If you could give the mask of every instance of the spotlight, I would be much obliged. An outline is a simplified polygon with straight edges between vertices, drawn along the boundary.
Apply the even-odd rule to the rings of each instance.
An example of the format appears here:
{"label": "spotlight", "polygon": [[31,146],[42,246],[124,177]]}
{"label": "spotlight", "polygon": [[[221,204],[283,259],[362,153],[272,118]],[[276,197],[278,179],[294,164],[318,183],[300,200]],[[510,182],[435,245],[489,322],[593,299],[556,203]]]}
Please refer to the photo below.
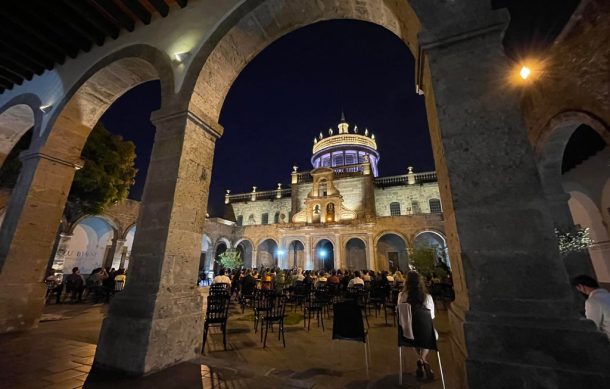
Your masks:
{"label": "spotlight", "polygon": [[180,64],[186,61],[191,54],[190,52],[182,52],[174,54],[174,62]]}
{"label": "spotlight", "polygon": [[520,77],[524,80],[527,80],[528,78],[531,74],[531,69],[527,66],[522,66],[522,67],[519,73]]}

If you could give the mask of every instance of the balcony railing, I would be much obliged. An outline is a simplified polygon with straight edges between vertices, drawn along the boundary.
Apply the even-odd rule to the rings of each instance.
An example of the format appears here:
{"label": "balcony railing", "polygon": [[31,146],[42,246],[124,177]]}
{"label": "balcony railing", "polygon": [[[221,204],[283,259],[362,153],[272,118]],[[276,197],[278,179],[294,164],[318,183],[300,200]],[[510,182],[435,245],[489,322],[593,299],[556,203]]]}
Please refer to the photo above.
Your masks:
{"label": "balcony railing", "polygon": [[244,202],[260,200],[264,200],[277,199],[291,196],[291,188],[286,188],[284,189],[277,189],[273,190],[261,191],[246,193],[242,193],[230,195],[225,195],[225,203],[227,199],[229,203],[238,202]]}
{"label": "balcony railing", "polygon": [[437,178],[435,170],[430,172],[425,172],[408,174],[392,176],[375,178],[374,182],[376,186],[381,187],[385,187],[398,186],[412,184],[419,184],[433,182],[437,182]]}

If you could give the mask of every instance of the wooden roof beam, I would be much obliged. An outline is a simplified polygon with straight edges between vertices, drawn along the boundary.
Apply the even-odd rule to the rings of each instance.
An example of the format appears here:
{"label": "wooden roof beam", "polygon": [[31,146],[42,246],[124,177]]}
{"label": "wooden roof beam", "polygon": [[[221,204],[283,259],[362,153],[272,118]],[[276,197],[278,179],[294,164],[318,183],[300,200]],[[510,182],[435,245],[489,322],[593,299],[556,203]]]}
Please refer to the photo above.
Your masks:
{"label": "wooden roof beam", "polygon": [[146,25],[150,24],[151,20],[151,15],[145,7],[137,0],[122,0],[122,2],[125,6],[127,8]]}
{"label": "wooden roof beam", "polygon": [[90,23],[106,35],[116,39],[118,38],[120,31],[117,25],[114,24],[102,15],[88,3],[81,1],[66,1],[65,4],[71,8],[85,20]]}
{"label": "wooden roof beam", "polygon": [[162,0],[148,0],[151,5],[160,13],[162,17],[166,17],[168,15],[169,11],[169,6]]}
{"label": "wooden roof beam", "polygon": [[95,7],[109,19],[112,19],[115,24],[120,26],[131,32],[134,31],[135,25],[134,20],[114,3],[112,0],[89,0],[90,3]]}

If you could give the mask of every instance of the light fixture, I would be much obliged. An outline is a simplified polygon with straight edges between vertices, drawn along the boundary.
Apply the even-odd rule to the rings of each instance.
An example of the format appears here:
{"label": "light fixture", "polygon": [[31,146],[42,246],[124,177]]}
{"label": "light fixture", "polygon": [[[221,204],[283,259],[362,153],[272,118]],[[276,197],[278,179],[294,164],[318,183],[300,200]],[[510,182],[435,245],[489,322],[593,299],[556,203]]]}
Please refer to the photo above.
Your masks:
{"label": "light fixture", "polygon": [[187,51],[188,52],[184,52],[176,53],[175,52],[173,61],[179,64],[180,64],[184,62],[190,57],[191,53]]}
{"label": "light fixture", "polygon": [[519,73],[520,77],[524,80],[527,80],[528,78],[531,74],[531,69],[527,66],[523,65]]}
{"label": "light fixture", "polygon": [[52,109],[53,105],[51,104],[46,104],[48,105],[44,105],[40,106],[40,110],[44,113],[47,113]]}
{"label": "light fixture", "polygon": [[320,257],[323,259],[326,257],[327,253],[328,252],[324,249],[320,249],[319,252]]}
{"label": "light fixture", "polygon": [[283,255],[285,253],[284,250],[279,249],[276,251],[277,255]]}

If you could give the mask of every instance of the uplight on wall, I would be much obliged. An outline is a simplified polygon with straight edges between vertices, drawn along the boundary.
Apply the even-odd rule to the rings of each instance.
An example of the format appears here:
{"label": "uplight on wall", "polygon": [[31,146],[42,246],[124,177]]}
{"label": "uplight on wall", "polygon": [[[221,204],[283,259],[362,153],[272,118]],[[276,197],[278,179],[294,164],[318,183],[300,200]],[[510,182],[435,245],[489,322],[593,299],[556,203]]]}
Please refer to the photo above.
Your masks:
{"label": "uplight on wall", "polygon": [[188,50],[187,52],[183,52],[177,53],[174,54],[173,62],[180,64],[184,63],[190,56],[191,54]]}
{"label": "uplight on wall", "polygon": [[44,113],[48,113],[52,109],[53,105],[51,104],[46,104],[48,105],[44,105],[40,106],[40,110]]}

